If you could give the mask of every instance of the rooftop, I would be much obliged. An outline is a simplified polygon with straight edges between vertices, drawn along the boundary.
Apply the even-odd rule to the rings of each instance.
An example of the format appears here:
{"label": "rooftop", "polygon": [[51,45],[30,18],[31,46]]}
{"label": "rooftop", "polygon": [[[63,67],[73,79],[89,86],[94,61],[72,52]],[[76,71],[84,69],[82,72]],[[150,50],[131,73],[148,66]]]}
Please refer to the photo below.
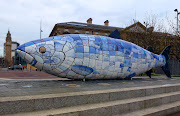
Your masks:
{"label": "rooftop", "polygon": [[93,29],[97,29],[104,30],[115,31],[113,30],[118,29],[119,31],[123,29],[124,29],[124,28],[109,26],[104,25],[100,25],[88,23],[73,22],[65,22],[63,23],[57,23],[57,25],[69,26],[82,27]]}

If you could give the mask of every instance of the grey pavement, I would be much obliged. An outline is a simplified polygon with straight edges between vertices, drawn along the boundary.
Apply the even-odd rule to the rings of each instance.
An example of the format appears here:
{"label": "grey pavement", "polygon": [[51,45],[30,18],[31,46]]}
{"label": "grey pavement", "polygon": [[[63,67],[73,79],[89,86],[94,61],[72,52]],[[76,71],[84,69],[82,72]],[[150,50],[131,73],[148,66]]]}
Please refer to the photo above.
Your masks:
{"label": "grey pavement", "polygon": [[45,94],[51,94],[62,93],[73,92],[88,91],[99,90],[112,89],[123,88],[140,87],[157,85],[168,86],[168,85],[180,83],[180,77],[166,78],[168,77],[162,76],[155,76],[151,78],[151,79],[147,77],[135,77],[131,80],[89,80],[84,82],[80,80],[72,80],[56,79],[48,80],[44,79],[34,80],[28,79],[30,80],[26,80],[20,79],[22,80],[8,79],[0,79],[0,97],[20,96],[40,95]]}

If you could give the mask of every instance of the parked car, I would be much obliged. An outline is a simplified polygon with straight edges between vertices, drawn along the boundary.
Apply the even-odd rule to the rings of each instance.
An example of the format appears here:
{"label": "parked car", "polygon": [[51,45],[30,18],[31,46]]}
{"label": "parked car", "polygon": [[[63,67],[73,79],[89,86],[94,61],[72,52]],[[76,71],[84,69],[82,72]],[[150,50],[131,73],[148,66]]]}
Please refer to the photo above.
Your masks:
{"label": "parked car", "polygon": [[21,65],[14,65],[7,68],[10,70],[23,70],[25,68]]}

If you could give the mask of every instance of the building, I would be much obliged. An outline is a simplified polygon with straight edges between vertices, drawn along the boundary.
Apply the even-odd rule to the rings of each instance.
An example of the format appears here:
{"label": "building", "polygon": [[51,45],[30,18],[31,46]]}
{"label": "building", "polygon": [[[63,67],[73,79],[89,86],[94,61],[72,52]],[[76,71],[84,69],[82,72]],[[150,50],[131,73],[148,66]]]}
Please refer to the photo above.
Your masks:
{"label": "building", "polygon": [[6,42],[4,44],[4,54],[5,62],[6,62],[8,66],[10,66],[14,64],[15,51],[16,49],[20,44],[16,42],[12,41],[11,34],[9,30],[8,31],[6,39]]}
{"label": "building", "polygon": [[3,67],[5,63],[4,62],[4,57],[0,57],[0,67]]}
{"label": "building", "polygon": [[168,33],[158,32],[154,31],[154,27],[151,27],[147,28],[142,24],[139,22],[136,23],[127,27],[122,30],[121,30],[120,34],[122,38],[123,39],[130,42],[134,43],[144,48],[148,48],[146,47],[151,46],[153,48],[153,52],[157,54],[161,54],[161,53],[166,46],[171,45],[171,49],[170,58],[173,59],[179,59],[180,61],[180,39],[179,37]]}
{"label": "building", "polygon": [[87,34],[100,35],[107,36],[113,31],[116,29],[118,29],[118,31],[121,31],[123,28],[109,26],[109,22],[107,19],[104,23],[104,25],[98,25],[92,24],[92,18],[89,18],[87,21],[87,23],[73,22],[57,23],[54,27],[51,33],[50,32],[50,36],[53,36],[65,34]]}
{"label": "building", "polygon": [[150,46],[154,49],[154,53],[160,54],[166,46],[171,45],[172,47],[171,54],[171,58],[173,58],[180,59],[180,46],[180,38],[174,35],[166,33],[159,32],[155,32],[153,27],[146,28],[144,25],[139,22],[136,22],[136,23],[125,28],[109,26],[109,22],[107,19],[104,23],[104,25],[100,25],[92,24],[92,18],[87,19],[87,23],[73,22],[58,23],[56,24],[55,25],[49,36],[53,36],[65,34],[85,34],[100,35],[107,36],[116,29],[118,29],[119,32],[122,39],[136,44],[144,48],[146,48],[149,46]]}

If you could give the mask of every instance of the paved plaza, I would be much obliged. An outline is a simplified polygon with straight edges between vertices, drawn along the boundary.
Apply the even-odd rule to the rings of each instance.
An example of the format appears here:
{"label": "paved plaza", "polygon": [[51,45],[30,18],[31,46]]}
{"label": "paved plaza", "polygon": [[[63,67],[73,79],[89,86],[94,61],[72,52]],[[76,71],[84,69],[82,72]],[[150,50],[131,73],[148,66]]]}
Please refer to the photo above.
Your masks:
{"label": "paved plaza", "polygon": [[44,94],[66,93],[71,92],[89,91],[98,90],[112,89],[123,88],[140,87],[157,85],[168,86],[168,85],[180,83],[180,77],[167,78],[166,76],[155,76],[150,79],[149,77],[145,76],[133,77],[133,79],[131,80],[89,80],[84,82],[81,80],[71,80],[64,78],[59,78],[55,76],[42,72],[36,72],[16,71],[0,71],[0,97],[21,96],[37,95]]}

